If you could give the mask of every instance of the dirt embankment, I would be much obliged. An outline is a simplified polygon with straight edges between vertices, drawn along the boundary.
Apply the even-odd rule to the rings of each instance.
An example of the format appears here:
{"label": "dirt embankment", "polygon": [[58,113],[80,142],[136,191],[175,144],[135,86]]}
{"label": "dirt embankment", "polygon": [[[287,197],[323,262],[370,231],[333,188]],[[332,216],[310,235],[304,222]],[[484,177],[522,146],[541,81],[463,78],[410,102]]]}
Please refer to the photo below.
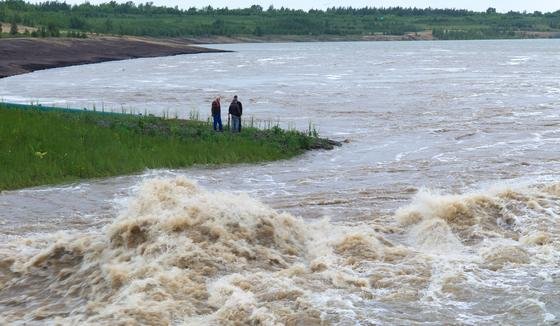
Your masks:
{"label": "dirt embankment", "polygon": [[22,38],[0,39],[0,78],[31,72],[36,70],[117,60],[137,58],[166,56],[216,52],[224,52],[219,50],[209,49],[190,45],[187,40],[156,39],[125,37],[98,37],[85,39],[51,38],[44,39],[34,38]]}

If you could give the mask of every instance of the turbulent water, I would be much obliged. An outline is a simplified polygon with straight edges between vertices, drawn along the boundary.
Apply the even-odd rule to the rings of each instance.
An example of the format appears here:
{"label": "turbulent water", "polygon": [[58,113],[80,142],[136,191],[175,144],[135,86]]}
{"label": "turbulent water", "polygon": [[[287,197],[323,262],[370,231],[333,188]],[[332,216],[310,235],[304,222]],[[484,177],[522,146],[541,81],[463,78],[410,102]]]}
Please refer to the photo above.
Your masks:
{"label": "turbulent water", "polygon": [[189,116],[197,109],[205,117],[211,97],[239,95],[249,116],[303,129],[314,123],[322,135],[349,142],[338,150],[309,153],[297,159],[261,165],[146,172],[142,174],[56,187],[45,187],[0,193],[0,323],[5,324],[236,324],[295,325],[332,324],[556,324],[560,319],[560,188],[559,163],[560,41],[427,42],[218,45],[238,52],[135,60],[50,70],[0,80],[0,97],[10,101],[35,101],[80,107],[124,109]]}

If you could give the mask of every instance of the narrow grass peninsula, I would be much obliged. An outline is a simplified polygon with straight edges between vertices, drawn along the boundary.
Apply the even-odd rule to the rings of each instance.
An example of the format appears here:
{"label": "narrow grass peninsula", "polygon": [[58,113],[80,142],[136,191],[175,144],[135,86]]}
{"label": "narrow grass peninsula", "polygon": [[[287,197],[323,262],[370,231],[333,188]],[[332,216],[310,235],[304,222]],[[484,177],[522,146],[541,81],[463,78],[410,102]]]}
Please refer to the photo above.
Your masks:
{"label": "narrow grass peninsula", "polygon": [[86,111],[69,112],[62,110],[24,109],[12,107],[8,104],[0,104],[0,191],[43,185],[69,182],[87,178],[97,178],[136,173],[149,168],[181,168],[196,165],[213,165],[263,162],[291,158],[312,149],[332,149],[336,142],[320,138],[311,129],[308,133],[282,129],[276,126],[266,129],[260,129],[248,126],[238,134],[214,132],[209,122],[192,120],[166,119],[159,117],[116,114]]}

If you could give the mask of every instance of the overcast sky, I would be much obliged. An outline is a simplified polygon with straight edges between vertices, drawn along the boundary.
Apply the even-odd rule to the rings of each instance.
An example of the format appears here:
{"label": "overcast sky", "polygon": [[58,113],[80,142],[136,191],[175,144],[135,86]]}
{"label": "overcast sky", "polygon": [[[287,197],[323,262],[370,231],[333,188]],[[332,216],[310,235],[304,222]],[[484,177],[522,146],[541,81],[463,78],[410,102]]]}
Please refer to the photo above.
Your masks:
{"label": "overcast sky", "polygon": [[[266,8],[271,4],[278,8],[282,6],[290,8],[303,9],[317,8],[321,9],[334,6],[343,6],[362,7],[369,6],[382,7],[397,6],[426,8],[424,7],[441,8],[457,8],[481,11],[485,10],[489,7],[493,7],[502,12],[506,12],[511,10],[532,12],[536,10],[546,12],[560,10],[560,0],[372,0],[368,1],[364,0],[346,0],[342,1],[322,0],[252,0],[235,0],[231,1],[219,0],[152,0],[155,5],[177,6],[182,8],[195,7],[200,7],[211,5],[214,7],[227,7],[232,8],[247,7],[253,4],[258,4]],[[77,4],[85,2],[84,0],[66,0],[67,3],[73,4]],[[89,0],[90,3],[108,2],[108,0]],[[139,1],[135,0],[134,3],[142,3],[147,1]],[[117,2],[127,2],[125,1],[117,0]]]}

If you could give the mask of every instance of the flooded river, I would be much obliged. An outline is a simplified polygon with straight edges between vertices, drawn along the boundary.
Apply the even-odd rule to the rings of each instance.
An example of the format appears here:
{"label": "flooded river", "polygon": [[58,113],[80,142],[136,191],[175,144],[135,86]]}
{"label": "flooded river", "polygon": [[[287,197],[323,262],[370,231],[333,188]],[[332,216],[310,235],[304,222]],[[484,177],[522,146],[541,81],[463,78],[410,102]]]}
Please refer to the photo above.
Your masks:
{"label": "flooded river", "polygon": [[197,113],[206,118],[212,98],[221,94],[224,104],[236,93],[244,104],[245,121],[302,129],[314,124],[322,136],[349,142],[332,151],[315,151],[291,160],[265,164],[150,171],[137,175],[0,193],[0,322],[14,324],[226,324],[230,323],[371,325],[376,324],[554,324],[560,320],[560,158],[560,40],[528,40],[516,41],[318,43],[213,45],[233,52],[132,60],[47,70],[0,80],[0,99],[25,103],[32,101],[63,106],[189,117]]}

